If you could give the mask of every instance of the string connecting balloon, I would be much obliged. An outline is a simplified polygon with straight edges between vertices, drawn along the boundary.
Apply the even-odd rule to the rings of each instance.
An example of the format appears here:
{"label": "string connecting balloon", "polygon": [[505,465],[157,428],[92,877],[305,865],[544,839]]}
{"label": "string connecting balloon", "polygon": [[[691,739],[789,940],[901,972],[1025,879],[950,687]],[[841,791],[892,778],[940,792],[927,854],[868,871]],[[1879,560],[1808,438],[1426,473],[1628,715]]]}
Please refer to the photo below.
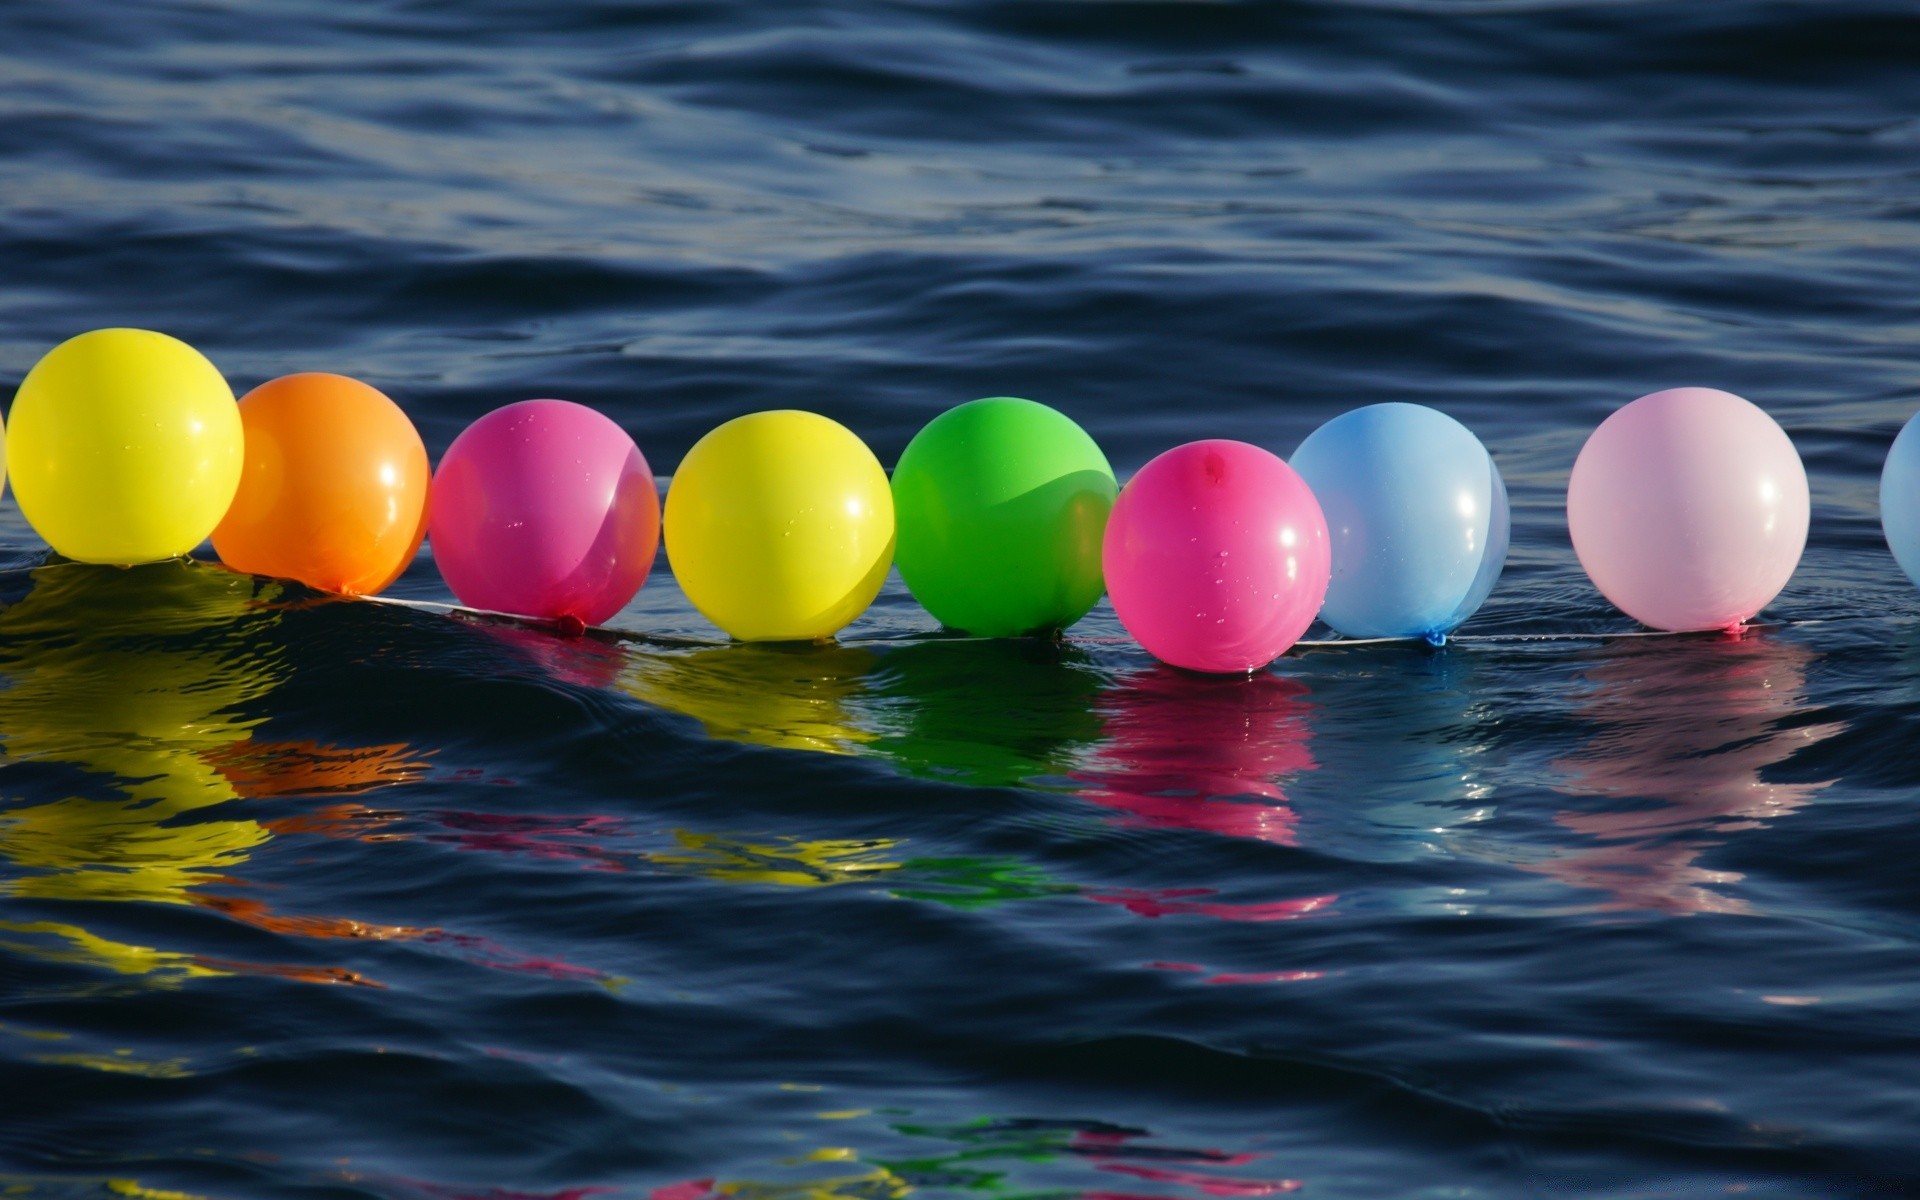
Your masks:
{"label": "string connecting balloon", "polygon": [[[345,595],[373,595],[394,582],[429,539],[440,574],[462,607],[579,628],[601,625],[635,599],[664,537],[669,565],[691,604],[726,635],[740,641],[827,640],[871,606],[891,566],[943,628],[974,638],[1061,633],[1107,595],[1126,633],[1160,660],[1199,672],[1243,673],[1290,650],[1404,641],[1586,639],[1742,628],[1786,586],[1805,548],[1810,507],[1806,472],[1787,433],[1759,407],[1721,390],[1682,387],[1641,397],[1613,413],[1586,441],[1569,478],[1567,524],[1579,562],[1604,597],[1649,629],[1643,634],[1457,635],[1499,580],[1511,535],[1508,493],[1492,458],[1472,431],[1440,411],[1407,403],[1372,404],[1326,421],[1287,460],[1248,442],[1201,439],[1158,454],[1121,488],[1097,443],[1065,414],[1029,400],[993,396],[939,415],[908,443],[891,478],[857,434],[818,414],[787,410],[738,416],[701,437],[678,467],[662,506],[648,462],[630,435],[602,413],[559,399],[526,400],[483,415],[457,436],[431,474],[419,435],[398,405],[362,381],[311,372],[270,380],[238,400],[214,364],[187,344],[153,331],[105,328],[52,348],[21,382],[0,445],[24,517],[57,553],[82,563],[123,565],[180,556],[210,537],[223,564]],[[1883,526],[1902,569],[1920,580],[1920,436],[1909,426],[1892,447],[1882,479]],[[1341,639],[1300,641],[1317,618]]]}

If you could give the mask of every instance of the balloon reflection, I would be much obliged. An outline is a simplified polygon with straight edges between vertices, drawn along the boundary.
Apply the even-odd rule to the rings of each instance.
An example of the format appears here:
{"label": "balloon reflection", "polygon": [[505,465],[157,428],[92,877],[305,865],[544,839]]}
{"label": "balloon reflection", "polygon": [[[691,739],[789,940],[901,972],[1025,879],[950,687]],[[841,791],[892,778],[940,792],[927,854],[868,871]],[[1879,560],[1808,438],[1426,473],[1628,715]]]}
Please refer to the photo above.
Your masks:
{"label": "balloon reflection", "polygon": [[168,563],[122,572],[58,565],[39,570],[27,595],[0,615],[0,741],[9,759],[42,767],[67,764],[84,773],[69,780],[87,794],[9,808],[0,853],[28,872],[6,886],[15,895],[46,898],[186,902],[188,890],[230,871],[271,834],[251,820],[179,820],[188,814],[237,798],[240,793],[213,760],[247,740],[261,718],[244,715],[246,706],[267,694],[288,670],[280,649],[263,635],[278,618],[254,612],[256,583],[248,577]]}
{"label": "balloon reflection", "polygon": [[[766,1200],[897,1197],[921,1188],[994,1196],[1035,1196],[1034,1186],[1044,1180],[1057,1186],[1043,1194],[1113,1200],[1129,1194],[1118,1190],[1141,1180],[1158,1186],[1161,1197],[1250,1197],[1288,1194],[1304,1188],[1303,1180],[1242,1173],[1266,1157],[1263,1153],[1169,1144],[1146,1129],[1097,1120],[998,1117],[957,1124],[892,1124],[890,1134],[946,1144],[925,1154],[867,1160],[853,1147],[827,1147],[777,1163],[768,1180],[694,1179],[653,1189],[649,1200],[716,1200],[725,1196]],[[1076,1190],[1056,1190],[1059,1183],[1078,1182]]]}
{"label": "balloon reflection", "polygon": [[[879,758],[909,776],[952,783],[1066,789],[1113,812],[1122,826],[1162,830],[1185,829],[1293,846],[1297,819],[1282,790],[1287,779],[1317,767],[1308,745],[1311,710],[1303,684],[1266,672],[1242,680],[1201,677],[1158,666],[1111,678],[1078,648],[1035,639],[991,641],[932,640],[875,647],[741,645],[690,650],[632,651],[618,686],[645,702],[693,717],[714,737],[764,747]],[[736,836],[680,829],[678,849],[649,856],[654,865],[696,872],[726,882],[802,887],[883,881],[894,895],[966,906],[1080,891],[1016,860],[910,857],[903,837],[858,841]],[[1337,897],[1320,895],[1245,903],[1212,901],[1213,889],[1121,890],[1090,891],[1089,897],[1143,916],[1198,915],[1245,922],[1293,919],[1324,911]]]}
{"label": "balloon reflection", "polygon": [[[1303,684],[1266,671],[1244,678],[1207,677],[1157,665],[1124,675],[1096,691],[1092,672],[1078,673],[1083,680],[1025,692],[1020,704],[1029,747],[1039,738],[1062,768],[1071,761],[1070,781],[1081,798],[1112,811],[1117,825],[1153,831],[1189,830],[1291,846],[1297,843],[1297,818],[1282,789],[1286,779],[1317,767],[1308,746],[1310,707]],[[1328,910],[1338,896],[1315,895],[1243,902],[1221,900],[1213,887],[1162,889],[1111,888],[1087,890],[1087,898],[1146,918],[1197,916],[1220,920],[1266,922],[1298,919]],[[994,737],[993,724],[954,725]],[[1044,712],[1062,723],[1052,729],[1035,719]],[[1048,708],[1035,708],[1036,696],[1047,698]]]}
{"label": "balloon reflection", "polygon": [[1580,838],[1580,847],[1529,866],[1570,886],[1606,893],[1603,909],[1675,913],[1748,913],[1747,903],[1715,889],[1741,880],[1739,873],[1701,866],[1700,855],[1720,842],[1714,835],[1755,828],[1803,806],[1834,781],[1769,781],[1764,773],[1843,730],[1842,724],[1795,724],[1805,702],[1806,674],[1814,654],[1799,645],[1750,635],[1736,641],[1617,645],[1606,650],[1583,677],[1588,692],[1576,712],[1598,728],[1578,750],[1553,764],[1563,778],[1557,789],[1570,796],[1625,803],[1631,807],[1587,806],[1558,814],[1556,824]]}
{"label": "balloon reflection", "polygon": [[489,640],[502,644],[554,678],[573,686],[594,689],[614,688],[629,659],[617,643],[586,636],[558,636],[549,628],[517,621],[487,617],[463,617],[469,626],[482,632]]}
{"label": "balloon reflection", "polygon": [[875,685],[885,716],[884,734],[867,747],[909,775],[932,780],[991,787],[1070,786],[1069,777],[1103,735],[1103,721],[1096,708],[1106,680],[1082,650],[1037,638],[993,641],[929,640],[888,649]]}
{"label": "balloon reflection", "polygon": [[754,840],[682,829],[673,831],[678,848],[645,856],[654,867],[694,873],[719,882],[807,888],[846,884],[884,883],[892,896],[967,909],[1078,891],[1017,860],[971,856],[935,857],[891,857],[905,839],[811,840],[792,838]]}
{"label": "balloon reflection", "polygon": [[619,677],[618,687],[643,702],[695,718],[710,737],[764,747],[880,758],[913,777],[984,786],[1023,786],[1066,775],[1101,734],[1102,722],[1093,710],[1103,679],[1077,650],[1041,640],[935,640],[878,647],[745,644],[687,650],[633,651]]}
{"label": "balloon reflection", "polygon": [[[284,917],[254,899],[202,893],[203,885],[238,882],[232,874],[278,831],[273,824],[211,812],[232,800],[319,792],[347,796],[420,777],[426,763],[403,744],[350,749],[309,742],[274,743],[254,738],[260,703],[290,672],[273,605],[280,586],[180,561],[121,571],[57,564],[34,571],[28,592],[0,614],[0,745],[13,767],[41,773],[37,795],[56,788],[73,793],[53,801],[9,803],[0,812],[0,857],[17,869],[0,893],[23,899],[192,904],[259,928],[304,937],[399,937],[420,931],[325,917]],[[251,964],[116,942],[62,920],[0,921],[7,949],[41,958],[106,968],[124,974],[188,977],[246,972],[326,982],[368,982],[345,968]]]}
{"label": "balloon reflection", "polygon": [[688,650],[666,650],[631,653],[616,685],[642,702],[695,718],[711,737],[773,748],[854,755],[879,736],[870,679],[878,664],[873,652],[857,647],[755,643]]}
{"label": "balloon reflection", "polygon": [[[701,649],[633,652],[618,682],[622,690],[642,701],[697,719],[710,737],[762,747],[883,759],[909,776],[985,786],[1015,786],[1064,777],[1101,726],[1091,707],[1100,679],[1069,649],[1041,641],[933,641],[881,648],[747,644]],[[648,856],[654,866],[690,871],[723,882],[799,887],[884,881],[894,896],[967,908],[1076,891],[1019,861],[975,856],[913,857],[897,852],[908,839],[878,838],[863,840],[733,836],[692,830],[675,830],[676,849]]]}
{"label": "balloon reflection", "polygon": [[882,758],[914,777],[982,786],[1061,786],[1123,814],[1130,825],[1194,829],[1291,844],[1295,820],[1280,786],[1287,777],[1316,767],[1307,746],[1309,706],[1303,684],[1266,672],[1246,679],[1209,679],[1158,666],[1110,680],[1073,647],[1036,640],[932,641],[883,647],[749,645],[632,653],[618,680],[623,691],[647,703],[696,718],[710,736],[751,745]]}
{"label": "balloon reflection", "polygon": [[681,850],[649,856],[655,865],[690,868],[705,877],[724,882],[767,884],[790,887],[814,887],[867,880],[902,869],[903,863],[884,856],[900,843],[892,839],[753,842],[718,835],[679,830],[674,833]]}
{"label": "balloon reflection", "polygon": [[[709,1200],[716,1197],[732,1200],[898,1200],[914,1190],[912,1185],[881,1164],[861,1164],[856,1150],[844,1147],[824,1147],[780,1164],[797,1178],[768,1180],[695,1180],[652,1190],[649,1200]],[[808,1171],[816,1164],[822,1164],[818,1170]]]}
{"label": "balloon reflection", "polygon": [[1307,689],[1296,681],[1265,672],[1234,679],[1200,677],[1158,665],[1124,677],[1098,700],[1106,737],[1077,774],[1083,798],[1117,811],[1123,824],[1149,828],[1190,829],[1287,845],[1297,844],[1296,818],[1281,787],[1287,778],[1317,768],[1309,748]]}

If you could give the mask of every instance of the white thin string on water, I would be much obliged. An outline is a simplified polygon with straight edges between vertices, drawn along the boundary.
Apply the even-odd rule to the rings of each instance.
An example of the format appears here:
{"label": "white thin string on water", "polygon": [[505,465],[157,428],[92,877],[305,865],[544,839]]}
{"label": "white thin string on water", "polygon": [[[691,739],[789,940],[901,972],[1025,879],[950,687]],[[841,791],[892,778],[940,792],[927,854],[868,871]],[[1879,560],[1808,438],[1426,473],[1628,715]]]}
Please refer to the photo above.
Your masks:
{"label": "white thin string on water", "polygon": [[[1814,618],[1743,625],[1732,631],[1672,631],[1650,630],[1449,635],[1436,644],[1423,636],[1297,640],[1290,649],[1325,650],[1385,646],[1431,646],[1436,649],[1454,645],[1507,645],[1533,642],[1578,641],[1584,642],[1685,637],[1697,638],[1805,627],[1876,618],[1864,615],[1855,617]],[[367,595],[342,598],[422,611],[511,623],[558,632],[554,620],[464,606],[455,603],[388,596]],[[740,644],[729,639],[709,639],[604,626],[581,626],[580,631],[623,639],[693,647],[722,647]],[[839,639],[840,645],[881,645],[923,639],[944,642],[989,642],[1007,639],[910,631],[897,634]],[[0,568],[0,577],[63,567],[87,567],[93,564],[61,560],[39,564]],[[1116,645],[1133,644],[1133,639],[1122,637],[1067,636],[1067,644]],[[211,566],[199,559],[185,558],[186,562],[199,566]]]}
{"label": "white thin string on water", "polygon": [[[1619,631],[1450,635],[1436,649],[1457,644],[1492,645],[1552,641],[1593,641],[1685,637],[1701,638],[1731,631],[1677,631],[1637,630]],[[473,608],[450,603],[380,596],[366,596],[357,599],[415,609],[549,627],[553,621]],[[1293,649],[1337,649],[1389,645],[1409,646],[1434,645],[1421,636],[1406,637],[1348,638],[1302,640],[1294,643]],[[732,641],[659,634],[594,625],[586,629],[619,637],[700,646],[725,646],[739,644]],[[944,642],[987,642],[1007,639],[961,635],[930,635],[923,630],[898,635],[840,639],[842,645],[884,644],[922,638]],[[1739,634],[1834,623],[1835,617],[1741,625]],[[1130,637],[1065,637],[1069,644],[1132,644]]]}

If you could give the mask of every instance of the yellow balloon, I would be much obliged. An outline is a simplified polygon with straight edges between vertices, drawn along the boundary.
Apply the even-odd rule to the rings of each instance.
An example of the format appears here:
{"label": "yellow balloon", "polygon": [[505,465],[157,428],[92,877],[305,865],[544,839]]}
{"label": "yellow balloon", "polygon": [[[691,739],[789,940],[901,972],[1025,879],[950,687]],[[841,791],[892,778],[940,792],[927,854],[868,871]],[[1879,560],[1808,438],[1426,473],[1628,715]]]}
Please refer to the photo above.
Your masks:
{"label": "yellow balloon", "polygon": [[243,428],[231,388],[207,358],[181,341],[152,331],[118,328],[83,333],[54,348],[33,367],[15,395],[6,457],[17,502],[29,523],[58,553],[82,562],[132,564],[183,555],[209,536],[225,514],[238,486],[243,462]]}
{"label": "yellow balloon", "polygon": [[808,412],[783,410],[755,413],[724,423],[699,440],[685,457],[669,488],[663,521],[669,561],[683,592],[703,615],[735,638],[748,642],[828,638],[862,613],[877,595],[892,560],[895,526],[891,491],[881,464],[855,434],[830,419]]}

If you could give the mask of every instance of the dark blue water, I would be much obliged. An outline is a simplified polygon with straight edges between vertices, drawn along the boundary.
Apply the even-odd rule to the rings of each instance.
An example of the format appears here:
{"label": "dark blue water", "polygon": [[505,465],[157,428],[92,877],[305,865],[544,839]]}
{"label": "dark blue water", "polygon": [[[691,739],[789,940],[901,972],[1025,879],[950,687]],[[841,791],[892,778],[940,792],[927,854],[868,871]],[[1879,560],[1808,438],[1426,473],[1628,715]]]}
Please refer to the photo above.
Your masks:
{"label": "dark blue water", "polygon": [[[1874,492],[1884,450],[1920,397],[1920,10],[1898,2],[703,3],[8,0],[0,9],[0,387],[67,335],[115,323],[162,329],[201,346],[241,389],[294,369],[353,373],[400,400],[435,452],[492,406],[555,394],[614,414],[664,473],[708,427],[757,408],[810,407],[853,426],[888,464],[931,415],[976,395],[1025,394],[1081,419],[1125,473],[1179,440],[1231,435],[1286,454],[1323,419],[1375,400],[1426,402],[1467,421],[1495,452],[1516,503],[1513,559],[1471,635],[1624,632],[1569,552],[1563,487],[1584,435],[1614,406],[1659,387],[1699,383],[1747,394],[1786,425],[1810,467],[1815,525],[1802,569],[1753,635],[1301,650],[1247,682],[1157,669],[1101,607],[1062,645],[942,640],[896,583],[835,648],[721,647],[660,570],[611,635],[569,640],[170,563],[126,571],[53,564],[8,501],[0,526],[0,1192],[8,1196],[1100,1200],[1304,1197],[1846,1197],[1920,1195],[1920,600],[1880,543]],[[424,558],[396,593],[448,600]]]}

